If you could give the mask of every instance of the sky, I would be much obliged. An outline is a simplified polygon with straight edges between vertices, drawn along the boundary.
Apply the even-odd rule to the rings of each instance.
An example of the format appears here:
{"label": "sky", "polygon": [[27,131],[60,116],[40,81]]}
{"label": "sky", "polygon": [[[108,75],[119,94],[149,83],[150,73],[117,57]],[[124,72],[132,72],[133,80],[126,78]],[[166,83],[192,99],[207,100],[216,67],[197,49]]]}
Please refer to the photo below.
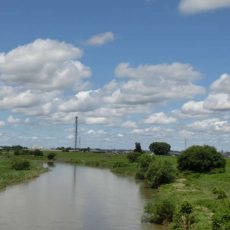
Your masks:
{"label": "sky", "polygon": [[135,142],[140,142],[143,149],[148,149],[149,144],[155,141],[168,142],[174,150],[183,150],[186,146],[207,144],[214,146],[219,150],[230,151],[230,42],[230,0],[96,0],[20,0],[0,0],[0,145],[21,145],[31,147],[41,147],[74,146],[74,117],[79,116],[78,147],[133,149]]}

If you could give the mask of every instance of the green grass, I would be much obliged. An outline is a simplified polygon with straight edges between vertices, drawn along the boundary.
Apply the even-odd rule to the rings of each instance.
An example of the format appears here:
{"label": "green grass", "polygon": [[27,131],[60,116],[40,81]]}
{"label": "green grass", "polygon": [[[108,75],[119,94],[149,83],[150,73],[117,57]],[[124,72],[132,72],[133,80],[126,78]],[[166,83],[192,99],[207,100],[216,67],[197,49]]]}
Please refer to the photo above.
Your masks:
{"label": "green grass", "polygon": [[[38,176],[42,173],[46,171],[46,169],[42,167],[42,162],[37,160],[29,160],[31,165],[31,169],[29,170],[16,170],[12,169],[11,164],[12,159],[15,159],[16,157],[11,156],[6,156],[2,155],[4,156],[0,156],[0,189],[2,189],[9,185],[15,184],[20,182],[28,180]],[[21,157],[17,157],[18,158],[20,158]]]}
{"label": "green grass", "polygon": [[136,163],[129,163],[126,155],[122,154],[110,154],[102,153],[74,152],[58,152],[56,153],[56,157],[58,161],[62,161],[70,163],[79,164],[88,166],[104,168],[108,168],[115,173],[123,174],[124,175],[135,176],[136,172],[137,172],[138,164]]}

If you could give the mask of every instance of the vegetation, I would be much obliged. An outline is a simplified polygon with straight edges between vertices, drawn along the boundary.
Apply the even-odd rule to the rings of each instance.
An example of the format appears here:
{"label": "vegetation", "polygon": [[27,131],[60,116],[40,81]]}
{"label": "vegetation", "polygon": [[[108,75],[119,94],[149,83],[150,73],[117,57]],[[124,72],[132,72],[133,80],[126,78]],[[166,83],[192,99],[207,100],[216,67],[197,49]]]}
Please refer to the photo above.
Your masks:
{"label": "vegetation", "polygon": [[31,166],[29,161],[28,160],[20,159],[14,159],[11,163],[12,165],[12,169],[19,170],[29,170]]}
{"label": "vegetation", "polygon": [[139,157],[143,154],[139,152],[132,152],[127,154],[127,158],[131,164],[132,163],[137,162]]}
{"label": "vegetation", "polygon": [[145,217],[147,221],[154,223],[160,224],[164,224],[169,223],[171,222],[173,218],[173,214],[175,210],[175,204],[173,198],[174,197],[164,196],[163,197],[158,195],[155,199],[155,200],[146,205],[145,210],[147,216]]}
{"label": "vegetation", "polygon": [[170,151],[171,147],[168,143],[164,142],[154,142],[152,143],[151,143],[149,147],[150,151],[154,153],[156,155],[168,155]]}
{"label": "vegetation", "polygon": [[56,154],[52,152],[50,154],[49,152],[47,156],[48,160],[54,160],[56,156]]}
{"label": "vegetation", "polygon": [[142,153],[143,152],[141,146],[141,145],[138,141],[137,143],[136,141],[135,146],[134,152]]}
{"label": "vegetation", "polygon": [[[225,167],[225,171],[221,168],[212,168],[211,171],[205,170],[192,171],[184,170],[176,171],[180,161],[180,157],[170,156],[152,156],[151,154],[134,152],[135,160],[130,162],[126,154],[112,154],[84,152],[56,152],[56,159],[60,161],[97,167],[110,168],[113,172],[125,175],[135,175],[139,179],[145,179],[151,187],[158,189],[153,191],[154,195],[152,201],[146,206],[145,211],[147,216],[147,220],[156,223],[167,223],[172,222],[168,226],[172,229],[184,229],[205,230],[230,229],[230,218],[229,213],[230,207],[230,203],[229,199],[230,195],[230,159],[224,160]],[[39,175],[44,170],[39,162],[48,158],[50,151],[44,152],[44,156],[26,155],[22,155],[12,156],[12,150],[8,151],[4,150],[1,154],[0,159],[0,187]],[[29,161],[31,166],[29,170],[18,170],[12,169],[12,159],[25,159]],[[223,161],[215,157],[220,155],[210,147],[212,153],[210,158],[204,162],[213,162],[210,159],[215,159],[223,165]],[[202,146],[208,153],[207,147]],[[201,156],[206,157],[205,153]],[[220,163],[213,165],[222,165]]]}
{"label": "vegetation", "polygon": [[29,156],[13,156],[13,154],[8,153],[8,151],[5,152],[3,151],[0,156],[0,190],[8,185],[14,184],[19,182],[31,179],[38,176],[42,173],[48,170],[42,167],[42,162],[35,159],[33,159]]}
{"label": "vegetation", "polygon": [[216,149],[213,147],[205,145],[206,146],[194,146],[190,147],[183,152],[178,158],[178,168],[183,171],[188,170],[196,172],[208,172],[214,169],[220,169],[224,170],[225,166],[225,160],[221,153],[218,153]]}
{"label": "vegetation", "polygon": [[169,161],[165,160],[153,160],[150,164],[146,173],[146,178],[148,183],[151,188],[157,188],[161,185],[163,184],[167,184],[173,182],[175,179],[176,171],[172,164]]}

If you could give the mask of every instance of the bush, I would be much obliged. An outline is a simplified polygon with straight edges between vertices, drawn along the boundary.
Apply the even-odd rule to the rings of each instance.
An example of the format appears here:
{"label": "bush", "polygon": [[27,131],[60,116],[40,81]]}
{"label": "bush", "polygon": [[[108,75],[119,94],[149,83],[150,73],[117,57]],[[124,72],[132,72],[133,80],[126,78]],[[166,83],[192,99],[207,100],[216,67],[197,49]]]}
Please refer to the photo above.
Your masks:
{"label": "bush", "polygon": [[217,199],[226,199],[227,197],[227,195],[224,190],[220,189],[221,188],[214,187],[212,190],[213,194],[217,195]]}
{"label": "bush", "polygon": [[172,182],[175,180],[176,172],[175,168],[173,167],[172,163],[166,160],[162,161],[163,160],[154,160],[156,161],[152,161],[148,168],[148,170],[146,174],[146,177],[147,181],[151,188],[157,188],[162,184],[167,184]]}
{"label": "bush", "polygon": [[49,153],[47,156],[48,160],[54,160],[56,156],[56,154],[54,153]]}
{"label": "bush", "polygon": [[168,143],[164,142],[155,142],[151,143],[149,147],[150,151],[157,155],[168,155],[170,151],[171,147]]}
{"label": "bush", "polygon": [[14,160],[12,163],[12,169],[19,170],[29,170],[30,168],[30,162],[27,160]]}
{"label": "bush", "polygon": [[180,207],[176,213],[173,218],[173,222],[174,222],[172,229],[177,229],[186,230],[191,229],[191,225],[195,222],[195,219],[193,213],[193,209],[192,205],[189,202],[185,201],[180,205]]}
{"label": "bush", "polygon": [[222,212],[215,213],[215,214],[212,218],[213,222],[212,223],[212,229],[215,230],[229,230],[230,228],[230,214],[229,209],[230,207],[228,207],[228,209],[220,211]]}
{"label": "bush", "polygon": [[132,163],[137,162],[138,158],[142,155],[142,153],[136,152],[130,152],[132,153],[128,153],[127,157],[130,163],[131,162]]}
{"label": "bush", "polygon": [[159,197],[156,199],[151,203],[147,204],[145,208],[145,212],[147,215],[147,221],[158,224],[163,224],[171,222],[173,218],[173,214],[175,210],[175,204],[173,198],[172,198],[169,196],[165,197]]}
{"label": "bush", "polygon": [[192,146],[185,150],[178,158],[178,168],[183,171],[183,170],[187,170],[197,172],[208,172],[214,169],[219,168],[225,168],[225,160],[221,153],[218,153],[216,149],[213,147],[205,145],[206,146]]}
{"label": "bush", "polygon": [[44,156],[43,152],[41,150],[37,149],[36,149],[31,153],[35,156]]}
{"label": "bush", "polygon": [[148,169],[149,165],[150,165],[154,158],[150,155],[146,153],[144,154],[143,154],[138,158],[139,166],[138,170],[136,174],[136,178],[139,179],[145,179],[146,173]]}

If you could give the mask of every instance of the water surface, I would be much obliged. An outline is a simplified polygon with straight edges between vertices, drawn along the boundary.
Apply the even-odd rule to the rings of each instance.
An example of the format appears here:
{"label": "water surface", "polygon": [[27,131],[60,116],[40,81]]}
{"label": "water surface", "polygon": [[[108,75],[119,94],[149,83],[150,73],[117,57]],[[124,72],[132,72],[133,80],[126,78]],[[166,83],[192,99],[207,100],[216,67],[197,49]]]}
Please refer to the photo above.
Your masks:
{"label": "water surface", "polygon": [[115,175],[108,170],[81,166],[75,166],[67,164],[57,164],[52,170],[29,182],[9,187],[0,193],[0,229],[3,230],[157,230],[164,229],[159,226],[141,223],[141,217],[143,213],[143,208],[147,198],[146,196],[147,192],[140,184],[136,183],[134,179]]}

